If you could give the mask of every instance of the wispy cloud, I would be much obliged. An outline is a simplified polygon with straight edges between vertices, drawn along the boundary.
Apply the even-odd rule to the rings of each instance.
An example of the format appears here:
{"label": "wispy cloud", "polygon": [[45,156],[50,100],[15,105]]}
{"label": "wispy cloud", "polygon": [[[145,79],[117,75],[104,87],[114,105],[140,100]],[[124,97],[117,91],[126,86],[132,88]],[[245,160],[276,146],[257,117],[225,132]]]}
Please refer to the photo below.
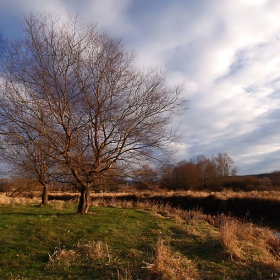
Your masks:
{"label": "wispy cloud", "polygon": [[158,0],[151,1],[123,0],[86,0],[82,1],[64,0],[37,1],[33,0],[2,0],[0,6],[0,33],[17,36],[22,13],[30,11],[52,11],[64,14],[79,14],[80,18],[87,22],[99,22],[99,26],[109,31],[113,36],[122,37],[127,47],[138,51],[138,64],[148,66],[159,66],[168,72],[170,82],[181,82],[185,87],[185,94],[189,101],[189,112],[183,117],[181,126],[185,136],[179,145],[178,160],[193,158],[200,154],[210,155],[226,151],[239,167],[239,174],[273,171],[280,168],[280,51],[280,0],[242,0],[208,1],[202,0],[192,1],[180,0],[176,1]]}

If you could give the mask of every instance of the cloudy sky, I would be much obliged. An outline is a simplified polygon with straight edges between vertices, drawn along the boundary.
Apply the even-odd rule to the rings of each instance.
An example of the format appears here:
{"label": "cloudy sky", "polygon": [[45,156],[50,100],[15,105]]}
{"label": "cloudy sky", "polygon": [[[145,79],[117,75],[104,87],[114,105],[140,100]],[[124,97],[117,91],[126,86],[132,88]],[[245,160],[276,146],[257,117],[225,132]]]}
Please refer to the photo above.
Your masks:
{"label": "cloudy sky", "polygon": [[251,174],[269,172],[280,169],[280,0],[173,0],[40,0],[0,0],[0,32],[1,36],[20,37],[20,26],[23,14],[29,12],[43,11],[74,15],[78,14],[85,22],[96,22],[113,36],[121,38],[128,49],[134,49],[138,55],[138,63],[146,67],[157,66],[168,72],[168,78],[171,83],[177,82],[184,84],[184,94],[189,101],[189,108],[187,114],[181,118],[181,129],[183,133],[182,143],[178,144],[179,150],[177,156],[178,161],[194,159],[201,154],[210,157],[220,152],[226,152],[234,161],[238,168],[238,174]]}

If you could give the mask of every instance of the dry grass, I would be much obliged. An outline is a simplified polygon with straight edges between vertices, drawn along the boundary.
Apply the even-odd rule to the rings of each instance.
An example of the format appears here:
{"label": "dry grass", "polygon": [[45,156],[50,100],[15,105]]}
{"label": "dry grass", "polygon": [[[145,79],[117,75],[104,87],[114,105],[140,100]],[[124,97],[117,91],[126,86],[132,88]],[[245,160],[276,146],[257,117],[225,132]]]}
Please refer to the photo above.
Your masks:
{"label": "dry grass", "polygon": [[[280,200],[280,191],[276,190],[270,190],[260,191],[256,190],[250,191],[241,191],[237,192],[230,190],[224,190],[219,192],[207,191],[190,191],[192,190],[184,191],[171,191],[163,189],[158,189],[155,191],[140,191],[136,189],[135,190],[126,192],[115,192],[93,193],[91,195],[92,198],[109,198],[116,197],[116,198],[124,196],[136,196],[140,199],[149,197],[150,198],[161,196],[159,197],[173,197],[177,196],[180,197],[188,196],[196,198],[203,198],[207,197],[211,195],[223,200],[231,198],[252,198],[267,199]],[[73,198],[79,196],[79,193],[67,192],[54,192],[50,194],[57,196],[64,196],[66,195]]]}
{"label": "dry grass", "polygon": [[2,193],[0,193],[0,204],[20,204],[35,203],[39,203],[41,202],[40,198],[36,197],[30,198],[20,197],[16,197],[6,196],[6,194]]}
{"label": "dry grass", "polygon": [[118,268],[117,269],[117,274],[116,272],[117,280],[133,280],[133,278],[132,273],[130,268],[124,268],[120,267]]}
{"label": "dry grass", "polygon": [[55,248],[53,253],[49,255],[49,261],[47,266],[51,269],[58,268],[62,270],[69,267],[82,264],[85,266],[95,266],[96,264],[101,265],[105,265],[111,262],[111,254],[110,250],[107,245],[100,241],[93,241],[86,244],[81,244],[79,243],[71,249],[67,249],[60,246]]}
{"label": "dry grass", "polygon": [[[232,198],[249,198],[258,199],[273,200],[280,201],[280,191],[275,190],[263,191],[259,191],[255,190],[247,192],[242,191],[236,192],[229,190],[225,190],[220,192],[204,191],[170,191],[163,189],[158,189],[155,191],[141,191],[137,190],[125,192],[92,193],[91,196],[94,200],[103,199],[108,199],[121,197],[128,196],[135,196],[139,199],[148,198],[167,197],[186,197],[201,198],[205,198],[209,196],[213,196],[219,199],[224,200]],[[66,196],[74,200],[78,198],[80,193],[66,192],[54,192],[49,194],[57,197],[61,197]],[[6,196],[6,194],[0,192],[0,204],[9,204],[13,198]],[[39,197],[31,199],[31,201],[40,199],[40,193],[36,192],[33,192],[34,196]],[[21,198],[21,200],[15,203],[25,203],[25,200]],[[17,198],[13,199],[17,200]]]}
{"label": "dry grass", "polygon": [[240,247],[239,245],[238,238],[239,226],[238,224],[235,220],[231,219],[227,221],[220,227],[220,239],[222,246],[227,254],[229,255],[231,259],[239,259],[244,260],[245,258],[244,253]]}
{"label": "dry grass", "polygon": [[62,200],[54,200],[56,201],[52,201],[53,205],[53,208],[59,210],[63,209],[63,208],[65,204],[66,203]]}
{"label": "dry grass", "polygon": [[162,239],[160,238],[157,243],[155,249],[155,260],[153,264],[146,264],[152,275],[151,279],[170,280],[170,279],[177,280],[185,280],[190,279],[188,280],[200,279],[198,272],[193,262],[189,260],[177,252],[173,252],[170,246],[166,245]]}
{"label": "dry grass", "polygon": [[273,267],[276,269],[280,269],[280,240],[267,228],[259,227],[251,223],[247,222],[243,222],[235,218],[231,218],[223,216],[222,215],[220,223],[220,241],[226,253],[231,259],[235,259],[244,261],[249,262],[256,262],[265,265]]}
{"label": "dry grass", "polygon": [[[202,234],[197,231],[196,222],[203,220],[220,229],[220,242],[227,256],[234,260],[240,260],[248,263],[253,262],[272,267],[276,269],[280,269],[280,241],[273,233],[270,229],[258,226],[248,222],[243,222],[239,219],[222,215],[216,217],[204,214],[201,210],[191,210],[187,211],[180,209],[171,207],[169,203],[163,203],[152,201],[138,201],[134,203],[113,199],[108,201],[104,199],[99,198],[99,202],[102,206],[106,206],[128,208],[134,208],[144,210],[150,210],[152,214],[158,216],[164,214],[176,220],[177,224],[188,222],[188,234],[195,236]],[[152,270],[157,269],[158,273],[161,277],[156,279],[193,279],[191,278],[176,278],[176,275],[171,277],[168,273],[173,273],[171,268],[167,268],[173,265],[181,259],[180,255],[176,254],[171,258],[169,246],[164,245],[161,239],[156,246],[156,260]],[[160,271],[165,267],[166,270]],[[170,262],[168,263],[169,258]]]}
{"label": "dry grass", "polygon": [[[160,196],[163,197],[173,197],[177,196],[181,197],[188,196],[198,198],[203,198],[207,197],[211,195],[224,200],[231,198],[247,198],[280,200],[280,191],[275,190],[263,191],[259,191],[255,190],[246,192],[244,191],[235,192],[230,190],[225,190],[220,192],[204,191],[170,191],[162,189],[161,191],[160,189],[156,191],[139,191],[137,190],[129,192],[107,193],[97,193],[90,195],[94,198],[101,197],[107,198],[111,197],[130,196],[134,195],[140,198],[144,198],[148,197],[151,198]],[[74,195],[73,193],[69,193],[69,195]]]}
{"label": "dry grass", "polygon": [[[100,241],[96,242],[93,241],[86,244],[78,244],[69,249],[60,246],[55,248],[53,253],[49,255],[49,260],[46,266],[47,269],[59,271],[67,270],[69,268],[82,265],[90,268],[106,266],[119,258],[114,255],[114,260],[111,251],[108,246]],[[169,245],[166,245],[164,241],[160,238],[157,242],[155,249],[155,253],[154,260],[152,264],[144,262],[145,266],[141,269],[147,269],[147,280],[171,280],[193,280],[200,279],[199,276],[198,271],[194,263],[183,256],[178,252],[174,252]],[[117,280],[132,280],[135,273],[129,266],[125,268],[116,264],[116,273],[112,277],[115,275]]]}

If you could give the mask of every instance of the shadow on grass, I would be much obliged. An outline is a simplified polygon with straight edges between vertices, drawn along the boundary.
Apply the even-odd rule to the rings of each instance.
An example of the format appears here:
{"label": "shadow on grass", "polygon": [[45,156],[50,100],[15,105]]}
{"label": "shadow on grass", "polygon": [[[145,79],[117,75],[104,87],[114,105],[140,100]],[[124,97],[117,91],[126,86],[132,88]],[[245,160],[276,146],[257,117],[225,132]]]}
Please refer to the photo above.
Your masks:
{"label": "shadow on grass", "polygon": [[173,207],[185,210],[190,210],[197,209],[201,210],[206,214],[215,215],[222,214],[229,215],[255,222],[255,223],[267,225],[272,224],[280,228],[280,200],[253,198],[244,197],[244,198],[237,197],[225,199],[222,199],[212,195],[205,197],[194,197],[190,195],[182,196],[170,196],[172,197],[159,196],[140,198],[135,195],[124,195],[126,196],[109,197],[104,198],[104,200],[109,202],[111,199],[123,201],[130,201],[134,202],[149,201],[153,203],[168,203]]}
{"label": "shadow on grass", "polygon": [[0,207],[0,215],[15,215],[36,216],[54,216],[52,215],[61,216],[67,216],[82,215],[78,213],[76,212],[78,211],[74,212],[76,210],[74,209],[73,208],[73,212],[62,208],[63,209],[56,209],[54,208],[50,205],[43,206],[39,205],[22,205],[18,204],[20,205],[7,205]]}

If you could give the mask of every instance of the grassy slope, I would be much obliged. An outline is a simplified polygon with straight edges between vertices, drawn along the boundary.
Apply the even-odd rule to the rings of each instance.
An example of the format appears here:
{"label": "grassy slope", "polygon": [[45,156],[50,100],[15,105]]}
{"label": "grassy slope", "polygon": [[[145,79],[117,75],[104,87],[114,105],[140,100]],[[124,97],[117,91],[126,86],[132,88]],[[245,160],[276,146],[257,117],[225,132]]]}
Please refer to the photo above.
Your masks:
{"label": "grassy slope", "polygon": [[[76,204],[65,203],[59,210],[55,204],[43,208],[33,205],[0,205],[0,279],[64,279],[68,278],[75,279],[149,279],[150,273],[148,269],[143,267],[154,262],[154,249],[159,238],[166,240],[174,252],[177,251],[192,261],[202,279],[278,279],[273,269],[253,262],[234,261],[227,257],[220,244],[219,237],[219,229],[209,224],[205,221],[196,221],[182,222],[171,219],[163,213],[154,215],[151,211],[143,211],[131,209],[121,209],[109,207],[91,207],[89,215],[81,215],[75,214]],[[103,259],[98,261],[92,257],[79,261],[69,255],[79,244],[87,244],[92,241],[98,241],[101,240],[103,245],[107,244],[110,251]],[[55,248],[58,250],[68,252],[68,259],[61,256],[53,263],[49,262],[48,254],[53,254]]]}

